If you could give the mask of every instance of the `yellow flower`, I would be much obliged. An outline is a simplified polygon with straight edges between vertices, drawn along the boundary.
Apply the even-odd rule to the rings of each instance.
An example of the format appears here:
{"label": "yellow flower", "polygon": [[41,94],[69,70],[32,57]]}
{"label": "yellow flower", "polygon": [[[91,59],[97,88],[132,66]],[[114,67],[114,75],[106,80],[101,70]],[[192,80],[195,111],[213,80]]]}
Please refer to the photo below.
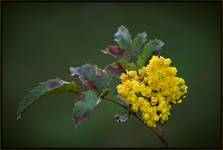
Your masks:
{"label": "yellow flower", "polygon": [[148,65],[142,68],[137,71],[127,71],[127,73],[122,73],[120,77],[122,83],[117,86],[117,91],[124,100],[130,104],[130,110],[133,112],[141,112],[142,117],[145,123],[150,127],[156,127],[158,123],[165,123],[168,119],[170,115],[171,107],[174,104],[181,103],[185,96],[188,88],[185,84],[185,80],[181,78],[176,76],[177,72],[176,67],[170,67],[171,59],[157,56],[153,56]]}
{"label": "yellow flower", "polygon": [[130,108],[131,111],[133,112],[137,112],[138,110],[138,109],[137,105],[133,104],[132,104]]}

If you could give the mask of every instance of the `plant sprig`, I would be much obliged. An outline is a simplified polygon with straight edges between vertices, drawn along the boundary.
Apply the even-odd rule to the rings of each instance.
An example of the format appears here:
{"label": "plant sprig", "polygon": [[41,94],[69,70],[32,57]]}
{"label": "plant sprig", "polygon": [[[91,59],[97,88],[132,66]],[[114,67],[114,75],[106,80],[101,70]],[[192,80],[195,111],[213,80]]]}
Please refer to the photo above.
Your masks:
{"label": "plant sprig", "polygon": [[[129,105],[125,103],[119,98],[117,98],[117,94],[116,87],[120,82],[119,77],[121,73],[124,73],[128,70],[137,70],[142,67],[146,65],[151,56],[155,54],[159,54],[164,44],[163,42],[157,39],[151,40],[148,41],[146,32],[139,33],[132,39],[130,34],[127,28],[123,26],[119,26],[118,30],[114,35],[114,41],[118,44],[107,47],[101,50],[104,53],[116,58],[116,61],[112,62],[106,66],[102,69],[97,67],[96,65],[88,64],[83,65],[79,66],[73,66],[69,67],[71,75],[75,78],[78,78],[81,82],[88,90],[84,91],[80,87],[75,81],[69,82],[64,81],[58,78],[49,80],[42,83],[38,86],[32,90],[30,92],[19,105],[17,113],[17,119],[20,119],[24,111],[28,109],[31,105],[35,103],[40,99],[42,99],[53,94],[56,94],[64,92],[69,92],[73,93],[78,96],[77,102],[75,100],[73,111],[73,122],[76,127],[89,117],[92,110],[104,100],[112,101],[114,103],[119,105],[124,108],[129,112]],[[116,119],[119,118],[119,122],[126,122],[130,116],[136,117],[140,122],[144,123],[140,116],[136,113],[129,113],[131,114],[116,115]],[[150,128],[160,140],[166,148],[167,146],[167,142],[160,131],[154,128]],[[112,97],[116,97],[116,99],[110,98]]]}

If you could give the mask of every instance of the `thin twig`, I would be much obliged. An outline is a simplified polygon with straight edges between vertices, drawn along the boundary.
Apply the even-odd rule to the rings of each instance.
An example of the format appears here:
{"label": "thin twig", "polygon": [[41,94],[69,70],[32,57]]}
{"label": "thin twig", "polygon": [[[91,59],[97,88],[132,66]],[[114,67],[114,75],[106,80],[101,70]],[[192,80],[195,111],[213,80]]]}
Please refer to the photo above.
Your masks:
{"label": "thin twig", "polygon": [[122,107],[126,109],[128,109],[128,106],[125,105],[120,103],[120,102],[117,101],[109,97],[105,96],[103,97],[102,98],[110,101],[121,106]]}
{"label": "thin twig", "polygon": [[[158,130],[157,130],[154,128],[150,127],[150,128],[153,132],[160,140],[165,147],[166,149],[168,147],[168,143],[167,142],[162,135],[162,133]],[[119,105],[120,106],[126,109],[128,109],[128,106],[125,105],[117,101],[112,98],[105,96],[101,97],[104,99],[112,102]],[[135,117],[141,122],[145,125],[144,121],[143,121],[139,115],[135,113],[133,113],[134,118]]]}

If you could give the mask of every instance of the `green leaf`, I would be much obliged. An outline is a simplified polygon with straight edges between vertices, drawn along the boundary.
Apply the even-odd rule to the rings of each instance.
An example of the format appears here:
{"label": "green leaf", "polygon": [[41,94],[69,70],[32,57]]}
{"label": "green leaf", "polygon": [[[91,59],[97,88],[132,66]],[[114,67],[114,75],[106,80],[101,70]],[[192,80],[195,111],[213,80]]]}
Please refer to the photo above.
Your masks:
{"label": "green leaf", "polygon": [[128,62],[130,63],[126,63],[126,69],[129,70],[135,70],[136,71],[138,69],[136,65],[132,62]]}
{"label": "green leaf", "polygon": [[147,36],[146,32],[141,32],[143,33],[136,34],[138,35],[134,38],[132,46],[132,51],[138,51],[142,48],[143,44],[147,41]]}
{"label": "green leaf", "polygon": [[118,30],[114,35],[114,41],[117,42],[120,47],[126,50],[131,51],[132,41],[131,36],[127,28],[122,25],[122,26],[119,27]]}
{"label": "green leaf", "polygon": [[107,87],[111,80],[108,73],[105,71],[99,68],[95,65],[86,64],[78,67],[70,67],[71,76],[78,76],[81,81],[83,84],[84,85],[91,90],[92,90],[96,91],[100,93],[102,90],[102,89]]}
{"label": "green leaf", "polygon": [[96,93],[92,91],[88,90],[90,91],[82,92],[82,93],[80,97],[80,101],[79,101],[74,104],[73,113],[73,123],[74,123],[76,127],[83,121],[87,119],[89,117],[90,113],[101,101],[100,97],[98,97]]}
{"label": "green leaf", "polygon": [[118,78],[120,77],[112,74],[111,73],[110,77],[112,81],[109,85],[108,87],[109,91],[108,90],[107,96],[112,97],[116,98],[114,97],[118,96],[117,90],[116,86],[117,88],[117,85],[121,83],[121,80]]}
{"label": "green leaf", "polygon": [[62,80],[58,78],[54,79],[52,79],[45,82],[40,83],[39,86],[36,87],[32,90],[30,92],[24,99],[20,104],[17,111],[17,119],[20,119],[21,117],[21,115],[27,108],[38,100],[46,97],[47,96],[54,94],[60,93],[62,92],[66,92],[77,93],[78,89],[78,85],[74,82],[67,82]]}
{"label": "green leaf", "polygon": [[139,68],[140,68],[146,65],[146,64],[151,57],[155,52],[159,52],[163,46],[164,44],[163,42],[157,39],[153,40],[151,40],[145,44],[145,45],[138,56],[137,59],[136,63]]}

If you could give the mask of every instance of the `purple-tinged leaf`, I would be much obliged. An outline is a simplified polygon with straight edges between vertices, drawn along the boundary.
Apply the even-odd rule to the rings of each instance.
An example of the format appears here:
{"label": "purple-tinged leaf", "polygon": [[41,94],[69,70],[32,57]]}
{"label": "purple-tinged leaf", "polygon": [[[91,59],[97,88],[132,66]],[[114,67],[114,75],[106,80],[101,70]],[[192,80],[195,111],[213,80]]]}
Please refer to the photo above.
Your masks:
{"label": "purple-tinged leaf", "polygon": [[153,51],[152,55],[160,55],[160,52],[163,46],[164,46],[164,42],[161,41],[157,39],[155,39],[153,44],[154,44],[155,47],[156,45],[156,49],[157,50]]}
{"label": "purple-tinged leaf", "polygon": [[114,63],[107,65],[105,69],[106,71],[115,75],[120,76],[120,74],[125,72],[126,67],[127,66],[120,62],[114,62]]}
{"label": "purple-tinged leaf", "polygon": [[109,84],[111,80],[107,72],[99,68],[95,65],[86,64],[78,67],[70,67],[71,76],[78,76],[81,81],[83,84],[84,85],[91,90],[98,91],[96,92],[101,92],[103,88],[104,88]]}
{"label": "purple-tinged leaf", "polygon": [[38,100],[46,97],[50,95],[64,92],[68,92],[77,93],[78,91],[78,85],[74,82],[67,82],[62,80],[58,78],[56,79],[52,79],[45,82],[40,83],[39,86],[36,87],[32,90],[30,92],[24,99],[20,104],[17,111],[17,119],[19,119],[21,118],[21,114],[34,103]]}
{"label": "purple-tinged leaf", "polygon": [[96,93],[92,91],[88,90],[90,91],[82,92],[80,98],[79,96],[80,101],[79,101],[74,104],[73,113],[73,119],[72,119],[75,126],[75,127],[79,126],[81,122],[85,120],[89,117],[90,113],[101,101],[100,97],[98,97]]}
{"label": "purple-tinged leaf", "polygon": [[105,54],[108,54],[114,57],[119,57],[120,58],[125,57],[129,56],[128,55],[127,51],[126,51],[123,49],[119,47],[115,46],[111,46],[109,47],[108,47],[104,49],[100,50]]}

